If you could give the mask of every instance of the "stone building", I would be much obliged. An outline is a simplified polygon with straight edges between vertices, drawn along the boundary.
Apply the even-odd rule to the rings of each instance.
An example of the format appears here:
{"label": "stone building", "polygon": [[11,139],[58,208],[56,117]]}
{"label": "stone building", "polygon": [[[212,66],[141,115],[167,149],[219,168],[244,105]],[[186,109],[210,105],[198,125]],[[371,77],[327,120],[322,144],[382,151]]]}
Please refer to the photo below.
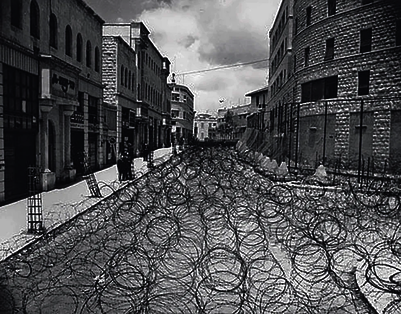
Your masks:
{"label": "stone building", "polygon": [[113,126],[114,132],[109,134],[110,138],[109,143],[111,142],[110,158],[115,161],[117,154],[125,148],[126,148],[133,154],[140,150],[140,144],[145,140],[139,137],[139,132],[134,132],[137,126],[136,119],[136,112],[138,107],[137,98],[137,77],[136,54],[133,48],[119,36],[103,36],[102,74],[104,87],[103,94],[104,102],[114,109],[115,114],[109,113],[108,118]]}
{"label": "stone building", "polygon": [[105,151],[101,144],[104,136],[103,122],[101,68],[102,30],[103,20],[81,0],[66,1],[56,0],[2,0],[0,4],[0,192],[0,201],[10,200],[27,194],[27,169],[29,165],[40,168],[40,184],[45,191],[55,187],[56,181],[72,180],[82,168],[84,155],[89,167],[95,168],[102,167],[105,162]]}
{"label": "stone building", "polygon": [[187,86],[171,83],[169,85],[172,91],[171,104],[172,136],[176,142],[182,140],[188,143],[192,140],[193,136],[194,116],[195,116],[194,105],[194,95]]}
{"label": "stone building", "polygon": [[195,115],[194,126],[194,134],[195,138],[201,141],[212,140],[216,139],[215,138],[217,125],[217,118],[211,114],[207,113],[199,113]]}
{"label": "stone building", "polygon": [[133,22],[129,23],[106,23],[103,28],[103,36],[119,36],[136,52],[136,59],[137,75],[135,76],[136,82],[135,129],[136,146],[140,147],[147,143],[151,149],[170,146],[171,137],[171,120],[170,116],[171,106],[171,91],[167,83],[167,78],[170,73],[170,61],[160,53],[149,37],[149,31],[142,22]]}
{"label": "stone building", "polygon": [[[401,143],[399,139],[401,126],[401,107],[400,103],[401,87],[401,2],[397,0],[358,0],[342,1],[296,0],[294,4],[287,23],[293,21],[291,45],[287,45],[287,53],[291,61],[287,62],[293,70],[286,70],[289,76],[276,91],[274,76],[272,74],[269,84],[271,90],[268,108],[271,114],[271,121],[278,125],[279,130],[277,134],[292,139],[292,143],[284,145],[280,151],[282,155],[304,164],[314,165],[322,162],[327,165],[334,165],[340,163],[348,167],[361,169],[364,165],[374,165],[375,170],[391,169],[394,173],[401,170]],[[280,17],[280,10],[274,25]]]}

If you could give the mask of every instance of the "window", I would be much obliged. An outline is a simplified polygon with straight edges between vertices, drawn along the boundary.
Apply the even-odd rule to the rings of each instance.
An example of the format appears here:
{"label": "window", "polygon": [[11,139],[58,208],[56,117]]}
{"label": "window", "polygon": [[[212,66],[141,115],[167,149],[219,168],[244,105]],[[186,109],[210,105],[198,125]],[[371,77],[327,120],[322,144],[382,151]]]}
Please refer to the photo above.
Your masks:
{"label": "window", "polygon": [[326,47],[325,56],[324,60],[330,60],[334,59],[334,38],[330,38],[326,40]]}
{"label": "window", "polygon": [[305,66],[306,68],[309,64],[310,52],[310,47],[306,47],[304,52],[304,56]]}
{"label": "window", "polygon": [[310,6],[306,8],[306,26],[309,26],[311,23],[311,15],[312,7]]}
{"label": "window", "polygon": [[97,47],[95,47],[95,71],[98,72],[99,72],[100,68],[100,55],[99,48]]}
{"label": "window", "polygon": [[21,29],[22,29],[22,0],[12,0],[11,3],[11,25],[15,26]]}
{"label": "window", "polygon": [[371,51],[372,37],[372,28],[367,28],[369,29],[364,29],[360,31],[360,52],[362,53]]}
{"label": "window", "polygon": [[370,71],[368,70],[366,71],[362,71],[358,72],[358,95],[368,95],[369,93],[369,87]]}
{"label": "window", "polygon": [[72,56],[72,31],[70,26],[68,25],[67,24],[65,31],[65,54],[69,56]]}
{"label": "window", "polygon": [[53,14],[51,14],[50,17],[49,24],[50,38],[49,42],[50,46],[57,49],[58,44],[57,41],[57,35],[58,31],[57,20],[56,16]]}
{"label": "window", "polygon": [[128,68],[125,68],[124,77],[124,86],[127,87],[128,87]]}
{"label": "window", "polygon": [[135,84],[134,80],[135,82],[134,77],[135,79],[134,74],[132,74],[132,81],[131,79],[132,84],[131,88],[133,92],[135,89]]}
{"label": "window", "polygon": [[337,98],[338,86],[338,76],[333,76],[329,77],[303,83],[301,86],[301,102],[309,102],[316,101],[322,99],[326,99]]}
{"label": "window", "polygon": [[79,32],[77,35],[76,56],[76,58],[78,62],[82,62],[82,57],[83,41],[82,36]]}
{"label": "window", "polygon": [[338,76],[331,76],[333,77],[328,77],[324,79],[324,99],[326,99],[337,98],[338,86]]}
{"label": "window", "polygon": [[205,123],[201,122],[201,129],[204,129],[204,124]]}
{"label": "window", "polygon": [[170,100],[177,102],[179,101],[179,94],[177,93],[172,93],[172,99]]}
{"label": "window", "polygon": [[396,46],[400,46],[401,44],[401,20],[397,20],[396,23]]}
{"label": "window", "polygon": [[124,81],[125,83],[124,78],[124,67],[125,66],[121,65],[120,76],[120,81],[121,85],[125,86],[124,85]]}
{"label": "window", "polygon": [[171,117],[173,118],[177,118],[179,115],[179,111],[177,110],[171,110]]}
{"label": "window", "polygon": [[128,78],[128,83],[127,88],[129,88],[130,90],[131,86],[131,71],[129,71]]}
{"label": "window", "polygon": [[92,65],[92,51],[91,42],[88,40],[86,44],[86,66],[90,68]]}
{"label": "window", "polygon": [[35,0],[32,0],[30,6],[30,33],[33,37],[38,38],[40,38],[40,18],[39,13],[40,15],[39,8],[39,7]]}
{"label": "window", "polygon": [[336,0],[328,0],[328,16],[330,16],[336,14]]}

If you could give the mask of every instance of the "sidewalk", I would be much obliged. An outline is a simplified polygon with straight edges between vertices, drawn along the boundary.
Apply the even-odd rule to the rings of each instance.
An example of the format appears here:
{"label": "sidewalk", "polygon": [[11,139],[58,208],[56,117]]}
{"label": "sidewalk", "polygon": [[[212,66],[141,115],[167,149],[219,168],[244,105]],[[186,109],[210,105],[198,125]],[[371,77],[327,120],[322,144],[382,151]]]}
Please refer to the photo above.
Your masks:
{"label": "sidewalk", "polygon": [[[42,204],[44,225],[47,231],[51,230],[83,211],[89,208],[110,194],[126,185],[129,181],[119,182],[118,179],[117,167],[115,165],[97,172],[95,174],[102,196],[102,198],[92,198],[85,179],[63,189],[56,189],[46,192],[42,192]],[[0,261],[40,236],[27,233],[27,198],[22,200],[0,207]],[[157,165],[166,161],[171,157],[172,148],[162,148],[154,152],[154,164]],[[147,162],[143,161],[142,157],[134,158],[135,176],[137,178],[148,171]]]}

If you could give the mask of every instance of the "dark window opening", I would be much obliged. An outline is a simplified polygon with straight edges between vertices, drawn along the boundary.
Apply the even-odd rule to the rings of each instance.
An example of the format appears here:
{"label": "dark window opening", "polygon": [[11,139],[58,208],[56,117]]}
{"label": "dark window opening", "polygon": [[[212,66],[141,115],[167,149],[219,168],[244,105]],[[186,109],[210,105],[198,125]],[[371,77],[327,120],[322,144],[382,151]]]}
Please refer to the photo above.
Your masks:
{"label": "dark window opening", "polygon": [[311,23],[311,17],[312,7],[310,6],[306,8],[306,24],[308,27]]}
{"label": "dark window opening", "polygon": [[12,0],[11,3],[11,25],[15,26],[21,29],[22,29],[22,0]]}
{"label": "dark window opening", "polygon": [[336,0],[328,0],[328,16],[330,16],[336,14]]}
{"label": "dark window opening", "polygon": [[369,93],[369,89],[370,71],[368,70],[366,71],[362,71],[358,72],[358,95],[368,95]]}
{"label": "dark window opening", "polygon": [[360,52],[362,53],[371,51],[372,37],[372,28],[367,28],[369,29],[364,29],[360,31]]}
{"label": "dark window opening", "polygon": [[326,45],[325,58],[323,59],[327,60],[331,60],[334,59],[334,38],[330,38],[326,40]]}
{"label": "dark window opening", "polygon": [[95,47],[95,71],[98,72],[99,72],[100,68],[100,55],[99,48],[97,47]]}
{"label": "dark window opening", "polygon": [[301,85],[301,102],[310,102],[317,101],[322,99],[326,99],[337,98],[338,88],[338,76],[329,77],[307,82]]}
{"label": "dark window opening", "polygon": [[124,85],[124,81],[125,83],[124,78],[124,67],[125,66],[121,65],[120,76],[120,82],[123,87]]}
{"label": "dark window opening", "polygon": [[72,31],[70,26],[68,24],[65,31],[65,54],[69,56],[72,56]]}
{"label": "dark window opening", "polygon": [[50,43],[49,41],[50,46],[57,49],[58,44],[57,39],[58,28],[57,23],[57,19],[55,15],[51,13],[49,23],[50,39]]}
{"label": "dark window opening", "polygon": [[30,34],[34,37],[39,39],[40,37],[40,13],[38,4],[33,0],[30,5]]}
{"label": "dark window opening", "polygon": [[86,66],[90,68],[92,65],[92,48],[91,43],[88,39],[86,46]]}
{"label": "dark window opening", "polygon": [[304,62],[306,68],[309,64],[310,52],[310,47],[306,47],[304,53]]}
{"label": "dark window opening", "polygon": [[82,37],[80,33],[78,33],[77,38],[76,54],[76,58],[78,62],[82,62],[82,53],[83,45],[83,41]]}

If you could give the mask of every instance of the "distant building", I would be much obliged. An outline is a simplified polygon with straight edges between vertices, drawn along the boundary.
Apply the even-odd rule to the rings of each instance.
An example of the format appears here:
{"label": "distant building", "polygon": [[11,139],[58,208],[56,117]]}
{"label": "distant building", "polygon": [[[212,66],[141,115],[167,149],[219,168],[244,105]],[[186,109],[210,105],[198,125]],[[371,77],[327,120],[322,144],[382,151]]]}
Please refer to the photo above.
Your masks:
{"label": "distant building", "polygon": [[370,0],[332,1],[319,1],[313,0],[295,1],[283,0],[270,33],[270,45],[269,98],[268,105],[272,151],[278,157],[291,159],[298,163],[314,166],[319,163],[332,166],[339,164],[359,170],[365,165],[373,165],[376,171],[390,170],[394,173],[401,173],[401,143],[400,139],[401,119],[401,21],[401,2],[397,0],[374,1]]}
{"label": "distant building", "polygon": [[107,141],[108,159],[115,162],[117,154],[124,149],[124,143],[132,154],[140,148],[138,144],[141,140],[135,137],[136,118],[137,80],[136,54],[133,48],[128,45],[120,36],[103,36],[103,67],[102,74],[104,87],[103,92],[103,101],[109,105],[109,109],[106,118],[110,139]]}
{"label": "distant building", "polygon": [[246,129],[247,125],[247,119],[248,115],[257,111],[255,104],[251,104],[243,105],[233,106],[229,108],[226,107],[218,109],[217,114],[218,118],[217,129],[217,135],[223,138],[236,139],[240,139],[244,133]]}
{"label": "distant building", "polygon": [[251,106],[257,110],[251,113],[247,117],[247,127],[253,128],[261,131],[265,131],[266,126],[267,122],[267,114],[266,109],[268,97],[268,92],[269,88],[270,87],[266,86],[264,87],[246,94],[244,95],[251,98]]}
{"label": "distant building", "polygon": [[210,140],[214,140],[216,135],[217,122],[217,118],[214,116],[210,114],[206,113],[199,113],[195,116],[194,125],[194,134],[195,138],[201,141]]}
{"label": "distant building", "polygon": [[182,140],[188,143],[193,139],[193,131],[195,111],[194,110],[194,95],[187,86],[172,83],[168,85],[172,91],[171,98],[171,112],[172,136],[176,142]]}
{"label": "distant building", "polygon": [[10,200],[24,196],[28,191],[28,166],[35,166],[40,170],[39,181],[42,190],[51,190],[57,182],[74,180],[76,174],[82,173],[85,167],[93,170],[103,167],[106,163],[106,149],[102,144],[107,136],[103,118],[104,116],[102,97],[101,63],[102,47],[102,26],[104,22],[84,1],[40,0],[23,1],[19,0],[2,0],[0,4],[0,106],[1,113],[0,122],[0,201]]}
{"label": "distant building", "polygon": [[[156,149],[162,147],[166,147],[170,145],[171,125],[171,119],[170,115],[171,107],[171,91],[167,83],[167,78],[170,73],[170,61],[160,53],[149,37],[150,32],[142,22],[133,22],[129,23],[106,23],[103,28],[103,36],[119,36],[129,45],[133,48],[136,54],[136,60],[137,74],[135,75],[136,87],[136,92],[135,107],[129,110],[135,109],[135,135],[134,143],[140,147],[147,143],[151,149]],[[128,130],[126,134],[131,134]]]}

